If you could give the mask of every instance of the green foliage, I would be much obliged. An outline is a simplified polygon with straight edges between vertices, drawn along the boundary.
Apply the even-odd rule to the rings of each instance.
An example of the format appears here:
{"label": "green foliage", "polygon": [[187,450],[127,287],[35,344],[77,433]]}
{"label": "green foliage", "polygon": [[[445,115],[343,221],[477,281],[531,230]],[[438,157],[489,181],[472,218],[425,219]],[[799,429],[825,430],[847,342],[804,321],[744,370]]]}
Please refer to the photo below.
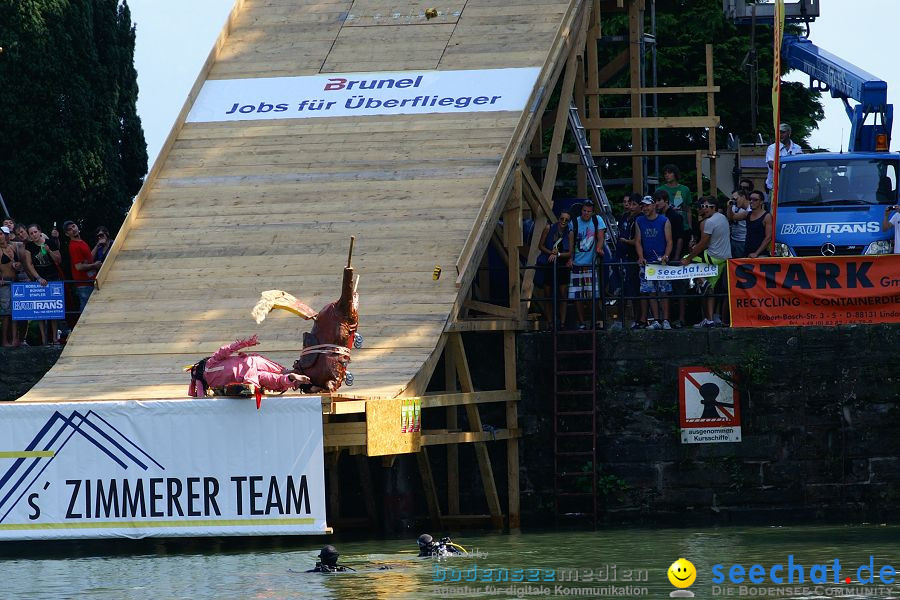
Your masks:
{"label": "green foliage", "polygon": [[736,373],[732,375],[730,366],[721,364],[716,357],[708,356],[708,364],[711,371],[734,388],[740,391],[748,391],[754,386],[762,385],[769,379],[770,361],[766,348],[758,344],[751,344],[742,354],[740,362],[736,367]]}
{"label": "green foliage", "polygon": [[49,225],[53,221],[83,218],[87,228],[102,224],[116,231],[147,173],[146,143],[136,110],[137,80],[133,62],[135,34],[127,4],[112,0],[7,0],[0,3],[0,44],[5,48],[0,57],[0,130],[5,135],[0,150],[0,190],[15,220]]}
{"label": "green foliage", "polygon": [[[597,493],[605,497],[609,497],[625,491],[629,490],[630,486],[621,477],[611,474],[602,475],[598,471],[597,478]],[[592,488],[591,474],[592,466],[592,462],[588,462],[581,466],[581,472],[585,473],[586,477],[580,477],[576,478],[575,483],[576,489],[580,492],[591,492]]]}
{"label": "green foliage", "polygon": [[[751,127],[750,71],[740,68],[751,46],[750,27],[738,27],[724,17],[721,0],[657,0],[657,64],[658,86],[697,86],[706,84],[705,44],[713,44],[714,80],[721,89],[716,95],[715,112],[722,118],[716,141],[722,146],[730,133],[749,143],[760,134],[768,141],[774,140],[771,95],[773,55],[772,28],[757,26],[755,43],[758,67],[758,118],[755,132]],[[810,134],[824,116],[819,94],[798,83],[782,82],[782,120],[792,125],[794,141],[805,144]],[[659,116],[698,116],[707,114],[706,94],[659,94],[658,98]],[[659,129],[660,149],[704,149],[709,146],[706,133],[698,129]],[[631,110],[627,96],[601,96],[601,117],[628,117]],[[628,151],[631,143],[631,130],[603,131],[602,148],[607,151]],[[628,27],[626,14],[604,19],[604,36],[628,35]],[[623,43],[599,45],[600,65],[605,64],[627,47]],[[694,158],[673,160],[682,169],[682,182],[691,187],[694,180]],[[630,159],[612,161],[607,177],[628,177],[630,172]],[[629,74],[626,68],[602,87],[629,87]],[[647,55],[646,86],[652,85],[649,51]],[[651,100],[648,96],[646,114],[652,116]]]}

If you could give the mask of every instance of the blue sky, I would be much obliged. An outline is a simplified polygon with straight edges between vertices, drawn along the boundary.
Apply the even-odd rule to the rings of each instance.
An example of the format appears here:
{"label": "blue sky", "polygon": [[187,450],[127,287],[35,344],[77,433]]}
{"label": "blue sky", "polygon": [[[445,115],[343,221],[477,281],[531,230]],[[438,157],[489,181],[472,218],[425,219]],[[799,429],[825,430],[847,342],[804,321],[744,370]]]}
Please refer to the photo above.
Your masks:
{"label": "blue sky", "polygon": [[[138,107],[145,131],[151,164],[157,155],[233,5],[234,0],[129,0],[133,20],[137,27],[137,45],[135,59],[140,89]],[[811,38],[817,45],[887,81],[889,85],[889,99],[893,101],[900,86],[900,70],[893,45],[900,19],[900,0],[820,0],[822,17],[811,26]],[[826,118],[810,139],[812,146],[836,150],[846,145],[850,127],[842,103],[825,94]],[[891,149],[900,150],[900,122]],[[787,79],[806,82],[807,76],[794,72]]]}

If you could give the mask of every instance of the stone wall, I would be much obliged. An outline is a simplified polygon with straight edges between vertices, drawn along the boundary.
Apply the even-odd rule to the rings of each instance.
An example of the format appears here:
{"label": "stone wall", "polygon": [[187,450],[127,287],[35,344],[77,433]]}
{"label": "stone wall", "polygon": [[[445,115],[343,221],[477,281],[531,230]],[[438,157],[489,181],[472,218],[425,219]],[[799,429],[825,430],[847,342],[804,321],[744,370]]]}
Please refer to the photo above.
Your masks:
{"label": "stone wall", "polygon": [[[845,326],[836,328],[724,329],[601,333],[599,339],[599,477],[603,515],[607,521],[672,523],[778,521],[825,519],[880,521],[900,514],[900,326]],[[529,435],[522,443],[523,510],[537,519],[553,507],[553,416],[552,339],[549,333],[519,335],[519,381],[523,396],[521,419]],[[678,427],[678,366],[739,366],[743,442],[714,444],[681,444]]]}
{"label": "stone wall", "polygon": [[55,363],[61,352],[60,347],[39,347],[0,348],[0,401],[13,401],[31,389]]}
{"label": "stone wall", "polygon": [[[900,516],[900,326],[848,326],[837,328],[726,329],[601,333],[599,339],[599,484],[603,520],[610,522],[669,524],[747,522],[785,523],[815,520],[880,522]],[[518,335],[519,386],[522,391],[520,425],[526,434],[520,444],[523,523],[527,526],[546,526],[553,515],[553,416],[552,337],[545,332]],[[741,379],[742,443],[683,445],[678,434],[677,367],[737,365]],[[14,400],[36,383],[58,358],[59,350],[41,347],[0,350],[0,400]],[[481,334],[466,341],[477,389],[502,388],[502,336]],[[459,456],[469,476],[462,492],[462,504],[471,512],[487,512],[472,448],[462,447]],[[505,507],[505,444],[489,444],[502,503]],[[482,406],[482,422],[502,428],[506,417],[501,407]],[[440,495],[444,497],[444,453],[435,448],[431,455]],[[434,380],[444,381],[440,364]]]}

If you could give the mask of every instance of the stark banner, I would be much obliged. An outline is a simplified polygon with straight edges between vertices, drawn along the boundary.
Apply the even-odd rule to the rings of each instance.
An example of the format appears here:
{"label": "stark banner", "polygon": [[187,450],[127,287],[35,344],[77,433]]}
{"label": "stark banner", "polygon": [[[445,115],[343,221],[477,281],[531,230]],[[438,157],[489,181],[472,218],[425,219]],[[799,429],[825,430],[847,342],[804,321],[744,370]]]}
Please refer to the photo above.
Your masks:
{"label": "stark banner", "polygon": [[729,277],[729,297],[732,325],[736,327],[807,326],[828,326],[844,324],[879,323],[900,323],[900,255],[877,256],[841,256],[798,258],[737,259],[728,261]]}
{"label": "stark banner", "polygon": [[269,398],[259,412],[252,401],[227,398],[137,402],[74,402],[39,404],[18,403],[0,406],[0,540],[80,538],[322,534],[326,532],[321,397]]}

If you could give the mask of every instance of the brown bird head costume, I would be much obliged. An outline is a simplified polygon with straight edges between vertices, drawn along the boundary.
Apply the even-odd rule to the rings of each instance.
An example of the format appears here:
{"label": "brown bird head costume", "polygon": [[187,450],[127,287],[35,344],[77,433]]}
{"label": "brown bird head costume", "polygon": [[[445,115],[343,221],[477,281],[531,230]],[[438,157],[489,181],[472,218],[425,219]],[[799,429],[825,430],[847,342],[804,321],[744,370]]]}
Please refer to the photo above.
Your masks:
{"label": "brown bird head costume", "polygon": [[[348,266],[344,269],[340,299],[328,304],[317,313],[293,296],[280,290],[262,291],[261,298],[251,313],[258,323],[262,322],[270,311],[276,308],[287,310],[306,319],[312,319],[314,323],[311,331],[303,334],[303,351],[293,365],[294,372],[309,377],[311,383],[306,391],[317,392],[336,392],[345,381],[353,382],[347,371],[351,349],[360,345],[357,339],[359,297],[357,292],[358,278],[354,279],[354,271],[348,258]],[[353,243],[351,239],[351,256]]]}

